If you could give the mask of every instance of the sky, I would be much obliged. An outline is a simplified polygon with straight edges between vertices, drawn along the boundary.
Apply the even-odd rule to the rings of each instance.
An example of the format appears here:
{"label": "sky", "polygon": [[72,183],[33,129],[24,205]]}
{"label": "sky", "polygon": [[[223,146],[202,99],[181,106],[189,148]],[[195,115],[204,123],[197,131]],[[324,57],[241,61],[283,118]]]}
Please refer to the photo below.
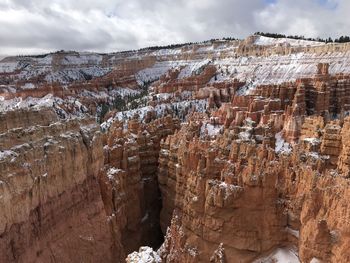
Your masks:
{"label": "sky", "polygon": [[309,37],[338,37],[342,35],[350,35],[350,21],[349,17],[350,5],[350,0],[0,0],[0,56],[7,55],[37,54],[60,50],[107,52],[135,49],[149,46],[201,41],[216,38],[229,37],[244,38],[258,31],[298,35],[303,35]]}

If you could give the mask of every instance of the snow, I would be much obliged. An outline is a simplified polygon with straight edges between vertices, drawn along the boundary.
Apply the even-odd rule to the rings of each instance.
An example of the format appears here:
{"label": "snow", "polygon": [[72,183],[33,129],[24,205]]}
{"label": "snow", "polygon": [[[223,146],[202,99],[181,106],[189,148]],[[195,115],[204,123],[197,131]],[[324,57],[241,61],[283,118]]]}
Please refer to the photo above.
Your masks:
{"label": "snow", "polygon": [[279,154],[290,154],[292,152],[292,148],[290,144],[286,142],[285,141],[282,136],[282,132],[278,132],[280,133],[276,133],[275,137],[276,141],[275,148],[275,152]]}
{"label": "snow", "polygon": [[73,81],[81,81],[86,79],[86,76],[96,77],[100,77],[105,75],[111,71],[111,68],[103,68],[99,66],[95,65],[87,65],[80,68],[66,68],[55,72],[50,69],[41,69],[39,72],[34,69],[30,71],[28,70],[22,72],[22,78],[26,78],[33,77],[41,73],[47,73],[44,79],[48,82],[58,82],[63,84],[67,84]]}
{"label": "snow", "polygon": [[269,256],[259,259],[256,260],[252,263],[300,263],[297,252],[292,248],[278,248],[272,252]]}
{"label": "snow", "polygon": [[162,56],[177,55],[182,53],[182,52],[181,48],[176,48],[172,49],[162,49],[152,52],[151,54],[155,56]]}
{"label": "snow", "polygon": [[20,88],[24,89],[35,89],[35,85],[32,83],[27,83]]}
{"label": "snow", "polygon": [[122,171],[123,171],[123,170],[116,168],[112,167],[107,171],[107,175],[110,180],[111,180],[115,179],[115,175]]}
{"label": "snow", "polygon": [[191,76],[196,72],[202,67],[209,64],[208,63],[211,61],[208,59],[204,59],[206,60],[195,61],[184,67],[179,74],[178,79],[183,79]]}
{"label": "snow", "polygon": [[8,100],[4,100],[0,105],[0,112],[17,109],[28,108],[38,109],[44,107],[52,107],[54,103],[61,103],[62,99],[55,97],[54,98],[52,94],[47,94],[47,95],[41,98],[35,98],[29,97],[23,100],[21,97],[17,97],[13,99]]}
{"label": "snow", "polygon": [[316,152],[311,152],[307,153],[307,156],[311,157],[311,158],[316,160],[319,159],[320,159],[320,155]]}
{"label": "snow", "polygon": [[350,58],[350,51],[347,52],[333,52],[317,54],[315,53],[295,53],[288,55],[277,55],[277,54],[266,57],[246,57],[238,56],[236,59],[234,56],[221,59],[214,60],[213,63],[219,70],[220,74],[217,75],[218,81],[231,80],[235,78],[246,83],[244,90],[240,91],[243,95],[249,94],[257,85],[264,84],[279,84],[285,82],[294,81],[299,78],[308,77],[312,76],[316,73],[317,67],[317,63],[329,63],[330,67],[329,70],[330,74],[345,73],[350,73],[350,66],[349,62]]}
{"label": "snow", "polygon": [[85,53],[81,52],[83,53],[78,53],[75,55],[66,55],[64,59],[63,61],[62,59],[62,64],[69,65],[85,65],[98,64],[102,62],[102,55],[100,55],[92,53]]}
{"label": "snow", "polygon": [[296,237],[297,238],[299,238],[299,231],[297,230],[295,230],[289,227],[286,227],[286,231],[290,234]]}
{"label": "snow", "polygon": [[166,61],[156,62],[152,67],[141,70],[137,72],[135,76],[137,81],[140,86],[144,85],[145,83],[152,82],[159,79],[161,76],[166,74],[169,70],[184,67],[181,71],[178,78],[180,79],[188,77],[195,73],[198,69],[205,65],[209,63],[210,60],[206,59],[206,60],[199,59],[201,60],[170,60]]}
{"label": "snow", "polygon": [[122,97],[123,98],[127,96],[133,96],[141,93],[142,91],[138,89],[137,90],[135,89],[125,88],[121,87],[117,87],[115,88],[109,92],[109,96],[114,96],[118,95]]}
{"label": "snow", "polygon": [[146,246],[144,246],[139,249],[139,252],[134,252],[128,255],[127,259],[126,260],[127,263],[161,263],[162,261],[158,254],[151,248]]}
{"label": "snow", "polygon": [[309,143],[314,146],[320,144],[320,139],[316,138],[304,138],[303,141],[305,141]]}
{"label": "snow", "polygon": [[110,99],[118,95],[123,98],[129,95],[135,95],[140,93],[142,91],[128,88],[117,87],[108,92],[103,91],[95,92],[84,90],[75,97],[68,97],[64,100],[58,97],[55,97],[50,93],[43,97],[39,98],[27,97],[25,100],[20,97],[16,97],[12,99],[7,100],[6,101],[4,97],[0,97],[0,112],[2,112],[17,109],[30,108],[35,109],[39,109],[43,107],[52,107],[54,106],[58,107],[63,104],[69,104],[74,105],[76,110],[73,115],[81,116],[83,113],[89,110],[80,102],[78,98],[83,97],[87,97],[98,100],[103,99]]}
{"label": "snow", "polygon": [[246,84],[239,89],[237,90],[236,95],[239,96],[244,96],[248,95],[254,90],[256,85],[252,80],[248,79],[247,81],[246,79]]}
{"label": "snow", "polygon": [[142,86],[149,82],[151,82],[157,80],[163,75],[164,75],[171,69],[176,67],[177,63],[172,61],[166,61],[164,62],[156,62],[152,67],[141,70],[137,72],[135,76],[138,84]]}
{"label": "snow", "polygon": [[200,136],[202,137],[207,134],[210,136],[217,136],[215,135],[219,134],[223,127],[223,125],[215,125],[208,123],[203,123],[202,127],[201,125]]}
{"label": "snow", "polygon": [[191,247],[187,247],[186,250],[188,254],[192,257],[194,257],[199,254],[197,248]]}
{"label": "snow", "polygon": [[251,133],[248,131],[243,131],[238,134],[238,138],[243,141],[249,141],[251,138]]}
{"label": "snow", "polygon": [[232,195],[238,191],[240,191],[244,189],[240,186],[226,183],[227,182],[221,182],[217,180],[211,180],[211,181],[214,185],[219,186],[219,188],[223,191],[225,200],[229,198],[228,197]]}
{"label": "snow", "polygon": [[160,93],[155,95],[158,101],[168,100],[169,99],[173,97],[174,97],[174,93]]}
{"label": "snow", "polygon": [[105,122],[101,124],[101,129],[106,131],[115,120],[122,121],[124,122],[134,117],[136,113],[139,117],[139,120],[143,121],[148,113],[154,111],[157,117],[165,116],[168,111],[175,109],[177,109],[180,118],[185,116],[185,111],[190,109],[194,110],[198,112],[204,112],[207,107],[207,100],[190,100],[186,101],[161,104],[156,105],[155,107],[151,106],[147,106],[131,110],[119,112],[112,118],[109,119]]}
{"label": "snow", "polygon": [[17,62],[4,62],[6,63],[0,62],[0,73],[7,73],[14,72],[17,68],[18,70],[19,66]]}
{"label": "snow", "polygon": [[311,259],[310,263],[321,263],[322,261],[314,257],[314,258]]}
{"label": "snow", "polygon": [[[301,77],[307,77],[315,73],[317,63],[330,63],[330,74],[350,72],[350,67],[349,60],[350,52],[306,53],[301,52],[287,55],[272,55],[267,57],[263,56],[257,57],[253,56],[249,57],[235,56],[238,42],[236,41],[225,41],[220,45],[207,43],[199,46],[197,50],[193,51],[191,44],[188,48],[162,49],[150,52],[130,52],[128,59],[136,58],[141,59],[145,56],[156,56],[157,61],[152,67],[141,70],[136,75],[136,79],[141,86],[147,82],[156,80],[170,69],[184,67],[180,73],[180,78],[189,76],[204,64],[210,61],[197,58],[207,54],[213,58],[213,63],[223,72],[217,75],[217,81],[221,81],[235,78],[242,81],[248,81],[252,89],[257,85],[262,84],[279,83],[294,80]],[[103,55],[85,52],[81,53],[72,52],[64,54],[61,60],[64,67],[57,70],[52,68],[52,60],[55,55],[51,54],[40,58],[28,57],[21,58],[17,57],[4,60],[0,62],[0,73],[5,72],[13,72],[17,69],[21,69],[21,72],[15,76],[23,80],[43,74],[48,82],[55,81],[66,83],[77,80],[85,80],[86,74],[93,77],[102,76],[113,70],[113,67],[103,65]],[[256,36],[255,45],[280,45],[287,44],[293,46],[320,46],[325,44],[319,42],[281,38],[277,39],[260,36]],[[110,57],[108,61],[112,65],[122,58],[125,59],[125,55],[116,54]],[[187,52],[194,54],[194,59],[181,60],[177,57]],[[225,51],[225,58],[220,57],[222,51]]]}
{"label": "snow", "polygon": [[265,45],[263,46],[270,45],[288,45],[286,44],[293,46],[318,46],[325,45],[325,43],[324,42],[310,41],[306,40],[302,40],[286,38],[273,38],[262,36],[257,36],[257,37],[254,43],[256,45]]}
{"label": "snow", "polygon": [[14,72],[20,69],[20,73],[16,75],[16,78],[24,81],[39,75],[44,75],[47,82],[54,82],[56,81],[65,84],[78,80],[85,80],[87,76],[97,77],[105,75],[113,69],[112,67],[106,67],[102,66],[102,62],[103,56],[98,54],[84,52],[80,53],[73,53],[64,55],[60,62],[64,67],[57,69],[53,68],[52,61],[54,55],[50,54],[43,57],[13,57],[0,61],[0,73],[7,73]]}
{"label": "snow", "polygon": [[17,153],[11,150],[0,150],[0,161],[6,160],[8,158],[12,157],[12,160],[11,161],[17,157],[18,155]]}

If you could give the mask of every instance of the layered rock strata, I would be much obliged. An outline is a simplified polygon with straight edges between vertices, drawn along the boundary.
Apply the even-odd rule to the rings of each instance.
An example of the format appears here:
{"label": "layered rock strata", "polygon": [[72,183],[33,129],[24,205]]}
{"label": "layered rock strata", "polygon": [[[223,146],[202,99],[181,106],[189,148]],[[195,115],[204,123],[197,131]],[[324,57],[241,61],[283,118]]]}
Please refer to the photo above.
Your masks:
{"label": "layered rock strata", "polygon": [[52,111],[10,112],[0,116],[8,125],[2,130],[0,141],[0,205],[2,213],[0,220],[0,262],[59,262],[88,261],[92,260],[96,262],[111,261],[114,253],[111,249],[112,236],[108,226],[98,183],[98,174],[103,165],[102,137],[93,119],[87,120],[74,119],[62,122]]}

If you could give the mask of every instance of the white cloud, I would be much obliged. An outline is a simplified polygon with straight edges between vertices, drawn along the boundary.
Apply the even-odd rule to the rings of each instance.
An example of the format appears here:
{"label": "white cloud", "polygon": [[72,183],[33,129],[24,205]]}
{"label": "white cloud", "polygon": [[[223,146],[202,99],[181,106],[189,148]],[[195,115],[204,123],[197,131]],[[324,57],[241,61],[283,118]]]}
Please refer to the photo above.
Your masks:
{"label": "white cloud", "polygon": [[160,45],[183,42],[194,41],[231,36],[243,38],[256,31],[264,31],[303,35],[313,37],[338,36],[342,34],[349,34],[350,22],[347,18],[347,12],[350,8],[350,2],[346,0],[278,0],[273,4],[267,4],[268,0],[122,0],[13,0],[0,0],[0,54],[19,54],[45,52],[63,49],[68,50],[87,50],[103,52],[131,49],[154,45]]}
{"label": "white cloud", "polygon": [[346,0],[278,0],[275,4],[271,4],[262,10],[255,12],[255,25],[260,25],[261,31],[268,31],[296,35],[302,35],[310,37],[338,37],[342,35],[349,35],[350,20],[345,17],[350,7],[350,2]]}

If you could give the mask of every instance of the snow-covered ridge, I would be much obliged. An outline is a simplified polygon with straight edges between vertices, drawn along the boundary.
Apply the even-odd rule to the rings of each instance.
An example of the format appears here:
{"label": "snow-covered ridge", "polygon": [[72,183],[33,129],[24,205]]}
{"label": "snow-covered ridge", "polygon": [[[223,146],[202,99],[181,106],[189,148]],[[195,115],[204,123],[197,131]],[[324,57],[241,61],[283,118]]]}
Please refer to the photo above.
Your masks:
{"label": "snow-covered ridge", "polygon": [[[209,57],[218,70],[218,74],[214,81],[223,81],[234,78],[243,81],[247,81],[253,85],[276,83],[291,81],[301,77],[307,77],[315,73],[315,64],[320,63],[330,63],[330,73],[350,73],[350,52],[330,52],[318,53],[306,51],[287,55],[256,56],[238,55],[238,44],[245,41],[226,41],[222,40],[199,44],[192,44],[174,48],[164,48],[154,51],[145,50],[108,54],[102,54],[82,52],[63,52],[33,57],[10,57],[0,61],[0,74],[13,74],[15,79],[26,80],[44,75],[47,82],[59,82],[63,84],[68,84],[74,81],[84,81],[88,78],[100,77],[110,73],[117,64],[136,58],[140,60],[155,56],[157,62],[153,66],[141,70],[135,74],[138,84],[143,85],[157,79],[171,69],[182,67],[179,78],[187,77],[192,73],[193,69],[205,64]],[[320,42],[282,38],[277,39],[260,36],[253,36],[255,45],[264,45],[273,48],[277,45],[286,44],[295,47],[321,47],[327,44]]]}
{"label": "snow-covered ridge", "polygon": [[[185,101],[159,104],[155,106],[146,106],[131,110],[118,112],[115,116],[102,123],[101,128],[106,131],[111,125],[114,121],[118,121],[125,122],[137,116],[139,121],[144,121],[146,117],[148,112],[154,112],[157,117],[162,117],[166,115],[171,112],[175,114],[181,119],[185,119],[188,112],[190,111],[203,112],[207,109],[208,105],[207,100],[187,100]],[[217,131],[215,130],[213,133]]]}
{"label": "snow-covered ridge", "polygon": [[301,40],[296,39],[286,38],[273,38],[262,36],[257,36],[254,42],[255,45],[261,45],[265,46],[274,45],[280,45],[301,46],[305,47],[306,46],[318,46],[325,45],[325,43],[323,42],[311,41],[305,40],[299,39]]}

